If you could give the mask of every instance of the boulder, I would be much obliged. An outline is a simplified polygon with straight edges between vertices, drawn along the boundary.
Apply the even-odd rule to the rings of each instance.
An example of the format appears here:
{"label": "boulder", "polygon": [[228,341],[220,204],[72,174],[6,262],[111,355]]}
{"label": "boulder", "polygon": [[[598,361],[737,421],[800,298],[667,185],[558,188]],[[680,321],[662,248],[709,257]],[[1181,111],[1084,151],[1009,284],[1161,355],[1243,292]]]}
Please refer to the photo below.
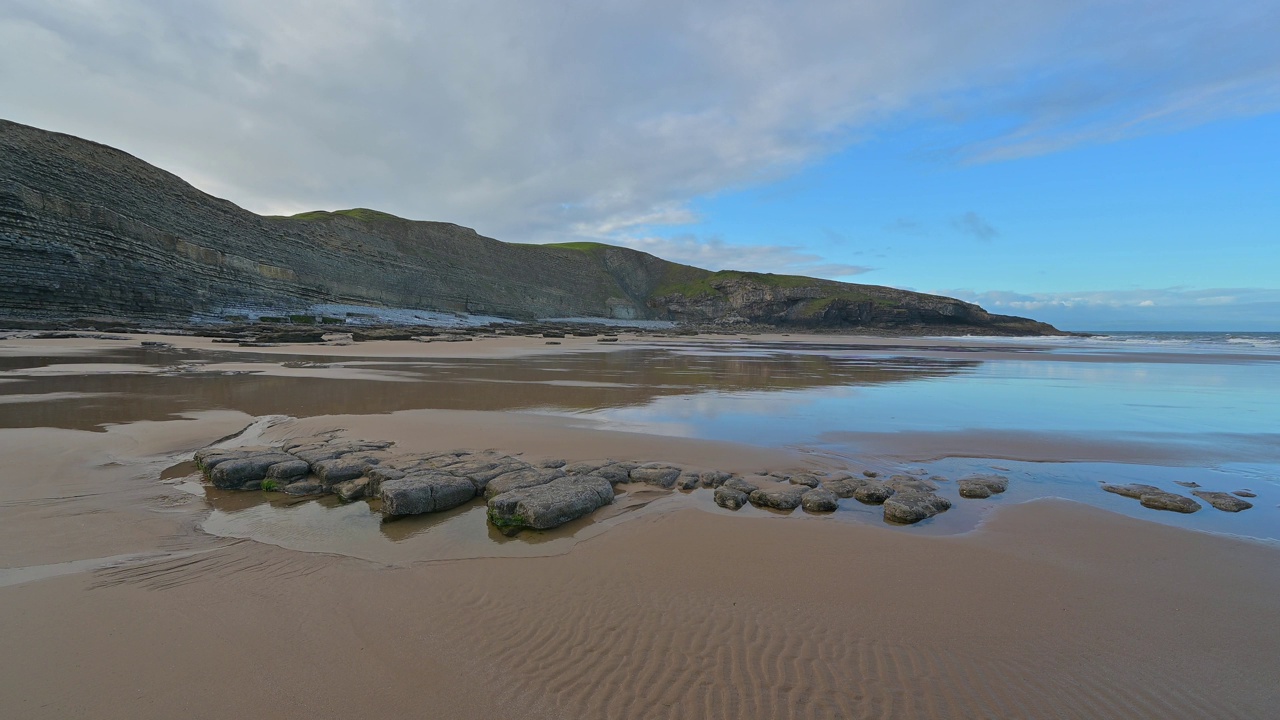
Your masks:
{"label": "boulder", "polygon": [[469,479],[437,471],[429,471],[383,482],[378,494],[382,502],[382,514],[387,517],[394,517],[444,511],[466,503],[476,495],[476,488]]}
{"label": "boulder", "polygon": [[307,463],[299,459],[293,459],[276,463],[269,467],[266,472],[265,478],[284,481],[292,481],[305,476],[309,473],[310,469]]}
{"label": "boulder", "polygon": [[861,481],[850,478],[843,478],[824,481],[822,487],[833,493],[839,498],[849,498],[854,497],[856,490],[868,481],[863,480]]}
{"label": "boulder", "polygon": [[651,463],[634,468],[630,471],[629,475],[631,482],[641,482],[659,487],[670,488],[674,486],[682,471],[677,467],[655,463]]}
{"label": "boulder", "polygon": [[962,478],[958,483],[958,489],[961,497],[978,499],[987,498],[994,494],[1002,493],[1007,490],[1008,482],[1007,477],[996,475],[985,475]]}
{"label": "boulder", "polygon": [[207,476],[211,470],[219,464],[226,461],[244,458],[257,453],[266,452],[267,448],[255,449],[236,449],[232,450],[220,448],[207,447],[199,450],[194,454],[194,460],[198,468],[202,470]]}
{"label": "boulder", "polygon": [[1139,499],[1141,505],[1149,508],[1184,513],[1193,513],[1201,509],[1201,505],[1190,498],[1173,493],[1165,492],[1143,494]]}
{"label": "boulder", "polygon": [[333,488],[334,493],[344,502],[352,502],[366,497],[371,483],[368,477],[362,477],[340,483]]}
{"label": "boulder", "polygon": [[543,530],[553,528],[585,515],[613,501],[614,495],[612,484],[607,478],[591,475],[560,476],[542,485],[514,489],[491,497],[488,502],[488,519],[503,532],[515,532],[524,528]]}
{"label": "boulder", "polygon": [[910,524],[922,521],[950,509],[951,503],[946,499],[930,492],[909,490],[895,492],[893,496],[884,501],[884,518],[888,521],[905,524]]}
{"label": "boulder", "polygon": [[610,463],[606,461],[602,462],[586,461],[567,464],[563,468],[567,475],[581,475],[590,474]]}
{"label": "boulder", "polygon": [[215,463],[208,471],[208,476],[216,488],[235,489],[241,488],[252,482],[261,482],[266,476],[268,469],[274,465],[295,460],[293,456],[283,452],[267,451]]}
{"label": "boulder", "polygon": [[730,488],[748,495],[760,488],[758,486],[738,476],[734,476],[726,480],[722,483],[722,487]]}
{"label": "boulder", "polygon": [[748,494],[723,484],[716,488],[714,494],[714,500],[717,505],[732,510],[738,510],[749,502],[749,498]]}
{"label": "boulder", "polygon": [[883,503],[895,494],[895,490],[881,482],[868,480],[854,489],[853,496],[856,500],[865,504],[869,504],[878,505]]}
{"label": "boulder", "polygon": [[700,480],[703,487],[716,488],[722,485],[733,476],[729,473],[717,470],[701,472]]}
{"label": "boulder", "polygon": [[892,475],[889,480],[884,481],[884,485],[896,492],[909,492],[930,493],[935,491],[939,488],[938,484],[928,479],[906,475]]}
{"label": "boulder", "polygon": [[821,484],[819,479],[815,475],[804,473],[790,475],[788,479],[792,484],[805,486],[811,488],[818,488]]}
{"label": "boulder", "polygon": [[1160,488],[1149,485],[1135,483],[1126,485],[1104,484],[1100,487],[1105,491],[1134,499],[1140,499],[1144,494],[1159,493],[1163,492]]}
{"label": "boulder", "polygon": [[362,455],[349,455],[343,457],[319,461],[311,464],[311,471],[326,485],[333,485],[363,476],[367,467],[377,465],[379,461],[378,459]]}
{"label": "boulder", "polygon": [[324,486],[319,482],[313,479],[305,479],[289,484],[281,488],[281,492],[291,495],[300,496],[322,494],[324,491]]}
{"label": "boulder", "polygon": [[1204,500],[1217,509],[1226,512],[1237,512],[1248,509],[1253,507],[1252,503],[1225,492],[1217,492],[1197,490],[1191,494]]}
{"label": "boulder", "polygon": [[838,509],[838,498],[832,491],[824,489],[812,489],[803,494],[801,498],[801,504],[804,510],[811,512],[832,512]]}
{"label": "boulder", "polygon": [[631,463],[609,463],[598,468],[593,472],[587,473],[606,478],[613,484],[625,483],[630,482],[630,472],[633,467]]}
{"label": "boulder", "polygon": [[687,491],[696,489],[701,485],[700,474],[686,471],[682,473],[678,478],[676,484],[679,489]]}
{"label": "boulder", "polygon": [[749,500],[753,505],[781,510],[792,510],[800,505],[803,495],[812,490],[806,486],[800,485],[793,485],[785,487],[759,489],[749,494]]}
{"label": "boulder", "polygon": [[1256,493],[1245,489],[1234,491],[1231,494],[1244,498],[1255,498],[1257,497]]}
{"label": "boulder", "polygon": [[568,463],[563,459],[548,459],[537,463],[537,467],[551,469],[558,468],[562,468]]}
{"label": "boulder", "polygon": [[490,498],[509,491],[541,485],[565,476],[563,469],[529,468],[506,473],[494,478],[487,483],[484,490],[485,497]]}

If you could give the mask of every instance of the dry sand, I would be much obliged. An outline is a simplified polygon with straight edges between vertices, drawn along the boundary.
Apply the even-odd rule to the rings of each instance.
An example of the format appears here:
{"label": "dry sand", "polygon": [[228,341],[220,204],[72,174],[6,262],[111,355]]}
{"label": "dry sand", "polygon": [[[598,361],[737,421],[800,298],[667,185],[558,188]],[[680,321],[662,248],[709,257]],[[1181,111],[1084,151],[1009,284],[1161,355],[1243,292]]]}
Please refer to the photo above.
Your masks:
{"label": "dry sand", "polygon": [[[339,555],[297,552],[251,541],[214,538],[197,531],[204,501],[158,481],[159,470],[209,441],[242,428],[250,417],[234,412],[207,412],[182,420],[135,422],[98,432],[40,429],[0,431],[0,718],[442,717],[589,718],[1264,718],[1280,704],[1275,677],[1280,651],[1280,550],[1270,546],[1166,527],[1063,501],[1046,500],[1003,508],[975,532],[943,538],[806,517],[786,521],[717,515],[694,509],[641,513],[552,557],[471,559],[389,566]],[[380,416],[311,418],[271,429],[283,435],[339,426],[356,435],[398,440],[405,446],[494,447],[539,457],[649,456],[743,470],[808,459],[736,446],[584,429],[567,420],[509,414],[421,411]],[[416,345],[416,350],[482,345],[494,342]]]}

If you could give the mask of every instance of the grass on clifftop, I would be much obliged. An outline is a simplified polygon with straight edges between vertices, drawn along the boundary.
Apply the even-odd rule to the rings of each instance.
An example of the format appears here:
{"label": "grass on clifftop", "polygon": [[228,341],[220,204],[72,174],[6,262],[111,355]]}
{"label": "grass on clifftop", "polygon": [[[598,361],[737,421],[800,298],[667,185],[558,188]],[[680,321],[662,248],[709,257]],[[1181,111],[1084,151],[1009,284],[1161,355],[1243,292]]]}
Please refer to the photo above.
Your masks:
{"label": "grass on clifftop", "polygon": [[322,220],[337,216],[341,216],[363,221],[391,221],[408,222],[406,219],[384,212],[363,208],[354,208],[345,210],[331,211],[325,211],[319,210],[300,213],[290,216],[271,216],[294,220]]}

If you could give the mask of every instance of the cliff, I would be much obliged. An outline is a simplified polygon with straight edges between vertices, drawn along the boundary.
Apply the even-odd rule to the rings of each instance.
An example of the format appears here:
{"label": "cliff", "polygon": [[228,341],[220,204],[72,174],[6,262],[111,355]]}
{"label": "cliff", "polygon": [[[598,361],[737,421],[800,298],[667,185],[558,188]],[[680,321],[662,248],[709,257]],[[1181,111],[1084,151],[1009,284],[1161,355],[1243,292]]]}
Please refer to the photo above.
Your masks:
{"label": "cliff", "polygon": [[962,301],[886,288],[787,276],[702,270],[629,249],[593,243],[538,245],[504,243],[450,223],[411,221],[367,209],[306,213],[291,217],[264,217],[202,192],[177,177],[121,151],[74,137],[0,120],[0,260],[9,271],[0,291],[0,319],[49,320],[99,316],[178,323],[252,310],[287,312],[323,302],[486,314],[519,319],[580,316],[634,319],[668,319],[700,323],[745,322],[812,327],[948,329],[1003,334],[1055,333],[1049,325],[991,314]]}

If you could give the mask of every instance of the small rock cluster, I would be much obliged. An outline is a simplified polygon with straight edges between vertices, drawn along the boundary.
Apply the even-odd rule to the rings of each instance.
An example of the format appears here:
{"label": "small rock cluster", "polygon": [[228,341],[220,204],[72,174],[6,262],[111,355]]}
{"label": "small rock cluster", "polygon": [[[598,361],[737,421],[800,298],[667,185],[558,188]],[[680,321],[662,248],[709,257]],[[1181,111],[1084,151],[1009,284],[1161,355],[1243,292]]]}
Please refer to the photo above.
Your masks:
{"label": "small rock cluster", "polygon": [[[1162,490],[1156,486],[1134,483],[1125,485],[1103,484],[1102,489],[1108,492],[1139,500],[1142,505],[1149,508],[1190,514],[1199,511],[1202,506],[1194,500],[1185,496]],[[1237,512],[1254,507],[1251,503],[1236,496],[1247,491],[1239,491],[1232,493],[1195,490],[1191,493],[1204,500],[1217,509],[1226,512]],[[1200,487],[1195,483],[1177,482],[1186,487]]]}
{"label": "small rock cluster", "polygon": [[[233,490],[270,490],[298,496],[332,494],[344,501],[377,500],[385,519],[454,509],[481,495],[487,500],[489,522],[506,533],[554,528],[613,502],[615,484],[640,483],[665,489],[713,489],[715,504],[735,511],[748,504],[787,512],[799,507],[810,513],[834,512],[843,497],[883,506],[886,521],[913,524],[950,509],[951,502],[936,494],[939,480],[899,475],[880,481],[872,471],[860,478],[847,474],[801,473],[742,476],[722,471],[693,472],[674,465],[610,460],[568,463],[560,459],[535,463],[493,451],[443,451],[403,455],[391,451],[391,443],[349,440],[323,435],[286,442],[279,447],[205,448],[194,453],[197,466],[215,487]],[[1007,479],[998,476],[981,476],[960,480],[962,497],[988,497],[1007,488]]]}

